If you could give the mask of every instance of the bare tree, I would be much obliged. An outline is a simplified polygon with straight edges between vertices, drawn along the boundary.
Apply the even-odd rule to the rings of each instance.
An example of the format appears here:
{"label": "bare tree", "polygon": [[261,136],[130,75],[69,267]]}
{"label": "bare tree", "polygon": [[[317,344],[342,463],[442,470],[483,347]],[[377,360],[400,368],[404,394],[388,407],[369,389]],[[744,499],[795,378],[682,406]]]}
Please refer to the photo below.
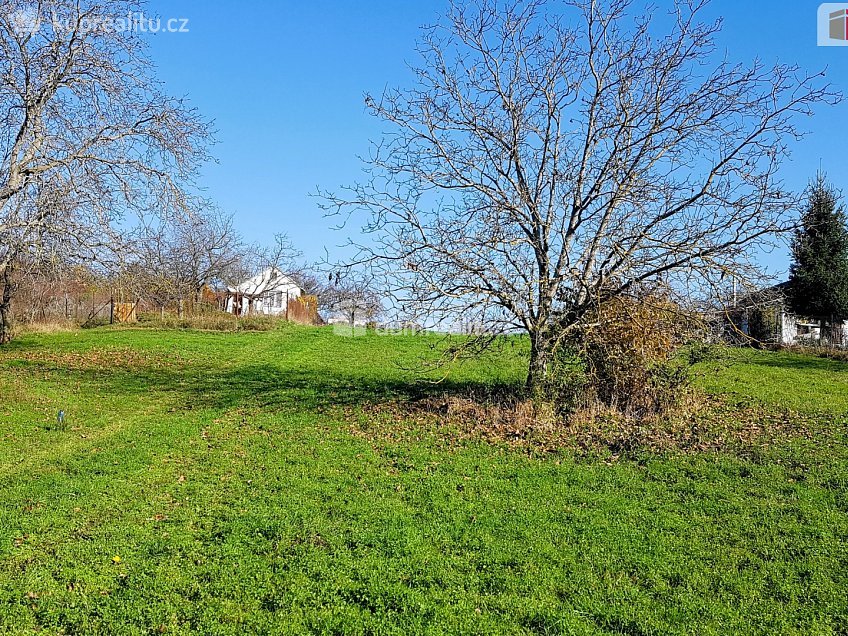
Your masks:
{"label": "bare tree", "polygon": [[302,255],[285,233],[275,233],[271,243],[256,242],[244,245],[239,258],[229,269],[222,281],[229,286],[235,286],[245,280],[270,269],[275,269],[288,275],[302,271],[305,266],[298,264],[298,260]]}
{"label": "bare tree", "polygon": [[[145,212],[180,209],[198,162],[205,160],[209,136],[207,124],[182,102],[162,94],[140,34],[108,27],[117,19],[138,13],[143,5],[130,0],[43,0],[35,4],[21,0],[0,0],[0,238],[0,282],[14,280],[14,265],[48,239],[95,247],[109,240],[113,222],[129,209]],[[8,311],[15,287],[4,284],[0,312],[0,343],[9,339]]]}
{"label": "bare tree", "polygon": [[193,285],[191,281],[190,268],[184,261],[179,240],[181,233],[177,223],[171,218],[149,220],[138,227],[122,249],[112,277],[123,284],[139,297],[155,304],[163,318],[166,307],[172,303],[176,303],[181,318],[184,299],[192,293]]}
{"label": "bare tree", "polygon": [[188,290],[195,303],[199,302],[201,293],[204,287],[217,285],[240,260],[245,246],[243,239],[234,226],[232,215],[226,214],[215,208],[209,208],[203,211],[185,216],[176,223],[174,239],[175,257],[175,264],[183,270],[178,278],[186,281]]}
{"label": "bare tree", "polygon": [[491,331],[526,331],[532,344],[527,384],[534,386],[544,378],[556,343],[603,299],[620,296],[642,283],[661,279],[669,285],[706,281],[751,267],[749,255],[791,225],[790,212],[796,200],[784,192],[777,175],[789,141],[800,139],[793,117],[809,114],[816,103],[833,103],[840,98],[819,80],[790,65],[732,64],[717,54],[713,39],[722,25],[699,20],[706,0],[677,0],[660,29],[650,12],[636,12],[632,0],[573,0],[566,2],[481,0],[454,4],[445,22],[424,31],[414,87],[365,98],[368,106],[391,130],[374,148],[366,169],[369,179],[338,194],[323,193],[328,211],[348,215],[365,212],[368,237],[354,262],[380,268],[393,284],[393,296],[401,304],[437,321],[463,313],[484,317]]}
{"label": "bare tree", "polygon": [[177,304],[178,316],[182,317],[185,300],[190,299],[195,303],[199,303],[204,287],[218,287],[242,261],[246,247],[242,238],[234,226],[233,217],[212,206],[205,207],[186,213],[177,212],[149,219],[135,230],[124,248],[119,275],[139,296],[150,299],[158,305],[161,312],[170,303]]}
{"label": "bare tree", "polygon": [[355,327],[358,322],[373,322],[377,320],[383,311],[381,296],[378,290],[377,281],[371,275],[357,274],[348,269],[344,271],[329,272],[327,284],[321,286],[317,293],[320,307],[327,311],[344,315],[351,328]]}
{"label": "bare tree", "polygon": [[328,287],[325,282],[326,278],[325,273],[322,272],[319,265],[304,263],[300,263],[291,270],[290,276],[300,287],[306,295],[313,295],[320,298]]}
{"label": "bare tree", "polygon": [[[72,188],[68,182],[45,183],[38,179],[26,194],[11,198],[2,209],[0,236],[0,345],[11,340],[13,318],[12,303],[22,284],[29,283],[28,279],[55,272],[64,265],[93,258],[109,233],[108,231],[96,232],[97,218],[91,210],[74,202]],[[63,229],[61,236],[53,229],[59,223]]]}
{"label": "bare tree", "polygon": [[301,270],[303,266],[298,264],[298,259],[302,256],[302,252],[297,249],[286,233],[276,233],[271,244],[256,243],[247,253],[246,260],[251,263],[256,271],[261,271],[272,268],[277,269],[289,275]]}

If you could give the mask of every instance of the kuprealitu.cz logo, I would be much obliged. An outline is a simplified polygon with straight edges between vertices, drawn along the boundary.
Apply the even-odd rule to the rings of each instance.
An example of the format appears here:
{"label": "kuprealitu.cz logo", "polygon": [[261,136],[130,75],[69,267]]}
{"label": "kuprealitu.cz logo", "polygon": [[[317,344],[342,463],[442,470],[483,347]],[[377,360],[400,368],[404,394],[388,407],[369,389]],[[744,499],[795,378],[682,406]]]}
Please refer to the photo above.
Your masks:
{"label": "kuprealitu.cz logo", "polygon": [[44,27],[50,28],[57,33],[69,33],[73,32],[90,33],[102,32],[107,33],[189,33],[189,20],[185,18],[163,18],[158,16],[150,17],[141,12],[131,12],[124,16],[98,15],[89,15],[78,18],[62,18],[47,11],[43,14],[34,6],[24,6],[8,15],[8,22],[15,34],[22,38],[36,35]]}
{"label": "kuprealitu.cz logo", "polygon": [[817,42],[818,46],[848,46],[848,3],[823,3],[818,7],[817,22]]}

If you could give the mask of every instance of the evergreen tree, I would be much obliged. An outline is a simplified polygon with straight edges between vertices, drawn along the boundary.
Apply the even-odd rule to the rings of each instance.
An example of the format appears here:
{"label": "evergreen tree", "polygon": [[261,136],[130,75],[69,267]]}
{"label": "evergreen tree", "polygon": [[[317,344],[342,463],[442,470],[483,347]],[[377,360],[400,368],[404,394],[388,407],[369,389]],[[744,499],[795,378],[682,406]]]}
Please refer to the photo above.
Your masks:
{"label": "evergreen tree", "polygon": [[796,233],[792,246],[793,262],[787,291],[790,306],[794,314],[818,319],[822,326],[822,336],[827,337],[824,328],[825,322],[830,322],[832,326],[848,318],[848,230],[845,213],[839,202],[838,194],[820,172],[809,187],[807,207],[801,219],[801,227]]}

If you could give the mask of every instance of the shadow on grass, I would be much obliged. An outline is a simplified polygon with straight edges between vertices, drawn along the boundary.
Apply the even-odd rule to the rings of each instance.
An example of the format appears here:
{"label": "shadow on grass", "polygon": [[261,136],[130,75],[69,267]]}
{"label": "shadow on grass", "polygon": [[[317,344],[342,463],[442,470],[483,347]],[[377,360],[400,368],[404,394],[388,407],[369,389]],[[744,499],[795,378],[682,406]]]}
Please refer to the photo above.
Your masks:
{"label": "shadow on grass", "polygon": [[841,372],[848,371],[848,362],[841,361],[812,355],[804,356],[795,354],[775,353],[773,354],[764,354],[748,360],[741,360],[737,363],[770,368],[776,368],[806,371]]}
{"label": "shadow on grass", "polygon": [[351,372],[310,369],[284,369],[271,364],[256,363],[232,369],[207,371],[199,368],[150,370],[100,369],[64,369],[39,362],[25,362],[18,367],[40,375],[53,374],[60,382],[96,384],[100,392],[106,391],[117,396],[135,396],[150,393],[166,396],[170,407],[177,409],[205,409],[228,410],[242,408],[314,410],[331,407],[373,404],[394,400],[413,400],[436,396],[464,395],[493,396],[513,395],[523,389],[520,383],[487,383],[468,380],[448,380],[438,383],[430,382],[413,373],[398,370],[396,376],[372,376]]}

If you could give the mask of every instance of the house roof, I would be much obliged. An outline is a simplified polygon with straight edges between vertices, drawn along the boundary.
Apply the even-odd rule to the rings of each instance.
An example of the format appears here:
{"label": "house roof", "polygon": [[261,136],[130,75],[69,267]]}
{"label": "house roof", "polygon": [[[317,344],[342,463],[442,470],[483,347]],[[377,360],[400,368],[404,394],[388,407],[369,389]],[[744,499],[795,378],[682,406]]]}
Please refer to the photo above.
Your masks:
{"label": "house roof", "polygon": [[279,269],[275,267],[271,267],[239,284],[234,287],[228,287],[228,291],[252,296],[261,294],[270,291],[289,291],[293,289],[301,290],[299,286],[290,276],[285,274]]}
{"label": "house roof", "polygon": [[736,303],[736,307],[750,307],[772,305],[772,306],[785,304],[787,290],[789,285],[788,281],[751,292],[739,297]]}

